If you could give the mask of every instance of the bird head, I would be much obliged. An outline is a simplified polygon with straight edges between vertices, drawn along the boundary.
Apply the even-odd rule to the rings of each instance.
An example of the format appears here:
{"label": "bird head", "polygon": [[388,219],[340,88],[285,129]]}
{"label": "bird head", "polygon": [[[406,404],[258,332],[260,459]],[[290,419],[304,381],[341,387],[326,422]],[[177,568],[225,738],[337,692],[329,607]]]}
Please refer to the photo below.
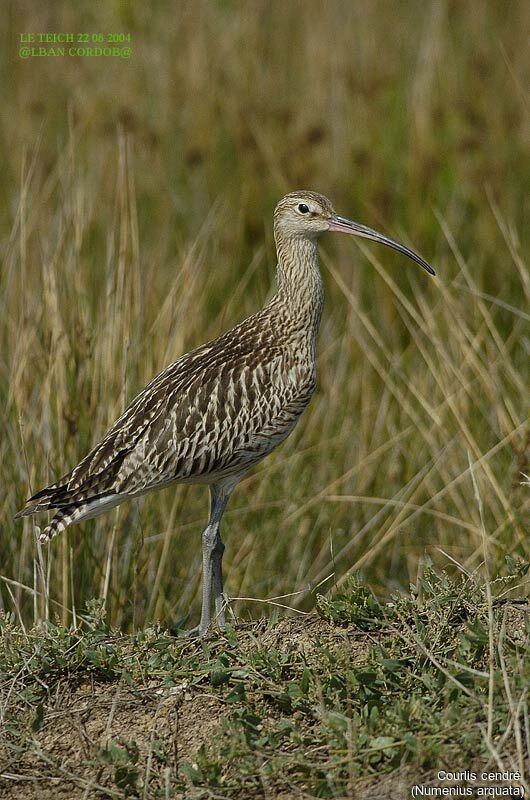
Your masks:
{"label": "bird head", "polygon": [[361,237],[381,243],[405,255],[419,264],[433,276],[436,272],[417,253],[387,236],[358,223],[338,215],[335,211],[330,201],[323,195],[310,191],[303,190],[287,194],[277,205],[274,214],[274,222],[275,232],[282,237],[315,239],[326,231],[339,232]]}

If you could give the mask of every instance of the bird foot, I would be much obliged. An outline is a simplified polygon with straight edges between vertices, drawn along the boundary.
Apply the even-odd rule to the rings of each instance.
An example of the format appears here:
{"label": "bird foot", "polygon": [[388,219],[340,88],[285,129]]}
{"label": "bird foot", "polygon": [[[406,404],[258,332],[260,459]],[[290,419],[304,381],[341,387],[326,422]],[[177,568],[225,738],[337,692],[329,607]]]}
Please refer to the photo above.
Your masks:
{"label": "bird foot", "polygon": [[[207,626],[198,625],[188,630],[179,628],[169,628],[170,633],[180,639],[203,639],[209,634],[213,633],[213,625],[211,621]],[[223,634],[227,628],[223,621],[223,623],[217,626],[220,633]]]}
{"label": "bird foot", "polygon": [[193,638],[204,638],[207,634],[211,628],[201,629],[201,625],[198,625],[193,628],[188,630],[178,630],[178,638],[192,639]]}
{"label": "bird foot", "polygon": [[[212,633],[215,624],[222,635],[226,630],[225,609],[229,607],[229,596],[223,593],[222,598],[222,604],[218,604],[218,609],[213,619],[209,619],[206,623],[202,623],[188,630],[180,627],[171,627],[168,629],[171,634],[181,639],[191,639],[195,638],[200,639],[205,638],[208,634]],[[182,620],[183,624],[187,621],[187,617]]]}

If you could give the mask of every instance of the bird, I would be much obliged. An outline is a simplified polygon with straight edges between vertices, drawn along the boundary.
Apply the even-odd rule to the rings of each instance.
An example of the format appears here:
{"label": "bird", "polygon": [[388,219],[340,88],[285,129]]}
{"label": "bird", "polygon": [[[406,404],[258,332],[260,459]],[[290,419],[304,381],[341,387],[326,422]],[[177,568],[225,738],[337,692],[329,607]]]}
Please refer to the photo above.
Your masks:
{"label": "bird", "polygon": [[212,605],[219,630],[226,630],[222,561],[225,548],[220,531],[221,520],[232,492],[249,471],[288,437],[309,403],[316,386],[316,339],[323,308],[323,288],[317,241],[326,231],[353,235],[381,243],[410,258],[434,276],[434,269],[413,250],[370,228],[338,215],[327,197],[313,191],[301,190],[289,193],[278,202],[274,212],[274,234],[277,256],[276,291],[266,305],[225,333],[179,357],[152,380],[128,406],[97,445],[67,474],[29,498],[16,518],[55,509],[56,513],[47,526],[37,533],[40,543],[47,543],[70,525],[94,518],[125,501],[172,484],[185,483],[208,484],[210,492],[209,520],[202,534],[202,602],[200,624],[189,633],[203,638],[212,628]]}

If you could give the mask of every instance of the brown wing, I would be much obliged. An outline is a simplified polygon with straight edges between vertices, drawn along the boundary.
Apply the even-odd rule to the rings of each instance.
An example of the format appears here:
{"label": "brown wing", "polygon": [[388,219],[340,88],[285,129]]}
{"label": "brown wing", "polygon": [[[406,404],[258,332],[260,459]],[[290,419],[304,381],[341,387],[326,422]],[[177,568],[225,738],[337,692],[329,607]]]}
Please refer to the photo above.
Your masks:
{"label": "brown wing", "polygon": [[24,515],[54,507],[62,508],[112,494],[135,494],[175,480],[183,480],[221,472],[258,459],[288,434],[308,401],[313,387],[312,380],[307,380],[307,390],[290,362],[288,353],[276,346],[256,314],[222,336],[183,356],[164,370],[136,397],[103,438],[75,468],[53,484],[34,495],[18,515]]}

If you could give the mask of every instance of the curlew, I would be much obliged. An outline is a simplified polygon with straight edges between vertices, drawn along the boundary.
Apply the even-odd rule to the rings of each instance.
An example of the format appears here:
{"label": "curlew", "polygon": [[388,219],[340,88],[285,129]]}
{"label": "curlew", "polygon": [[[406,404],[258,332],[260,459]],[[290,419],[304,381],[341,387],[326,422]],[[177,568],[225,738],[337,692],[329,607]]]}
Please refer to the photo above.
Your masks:
{"label": "curlew", "polygon": [[415,252],[382,234],[336,214],[328,198],[314,192],[300,191],[286,195],[277,205],[274,215],[274,232],[277,254],[277,292],[265,307],[219,337],[178,358],[149,383],[131,403],[100,442],[71,472],[31,497],[16,517],[56,509],[56,514],[39,535],[40,543],[48,542],[68,526],[96,516],[133,497],[176,483],[201,483],[210,486],[210,517],[202,536],[202,612],[197,632],[202,637],[211,626],[212,599],[219,628],[225,627],[222,563],[224,548],[220,533],[221,519],[234,488],[250,470],[290,434],[310,400],[315,387],[315,343],[323,306],[323,292],[317,245],[318,236],[329,230],[367,238],[388,246],[414,260],[434,276],[434,270]]}

